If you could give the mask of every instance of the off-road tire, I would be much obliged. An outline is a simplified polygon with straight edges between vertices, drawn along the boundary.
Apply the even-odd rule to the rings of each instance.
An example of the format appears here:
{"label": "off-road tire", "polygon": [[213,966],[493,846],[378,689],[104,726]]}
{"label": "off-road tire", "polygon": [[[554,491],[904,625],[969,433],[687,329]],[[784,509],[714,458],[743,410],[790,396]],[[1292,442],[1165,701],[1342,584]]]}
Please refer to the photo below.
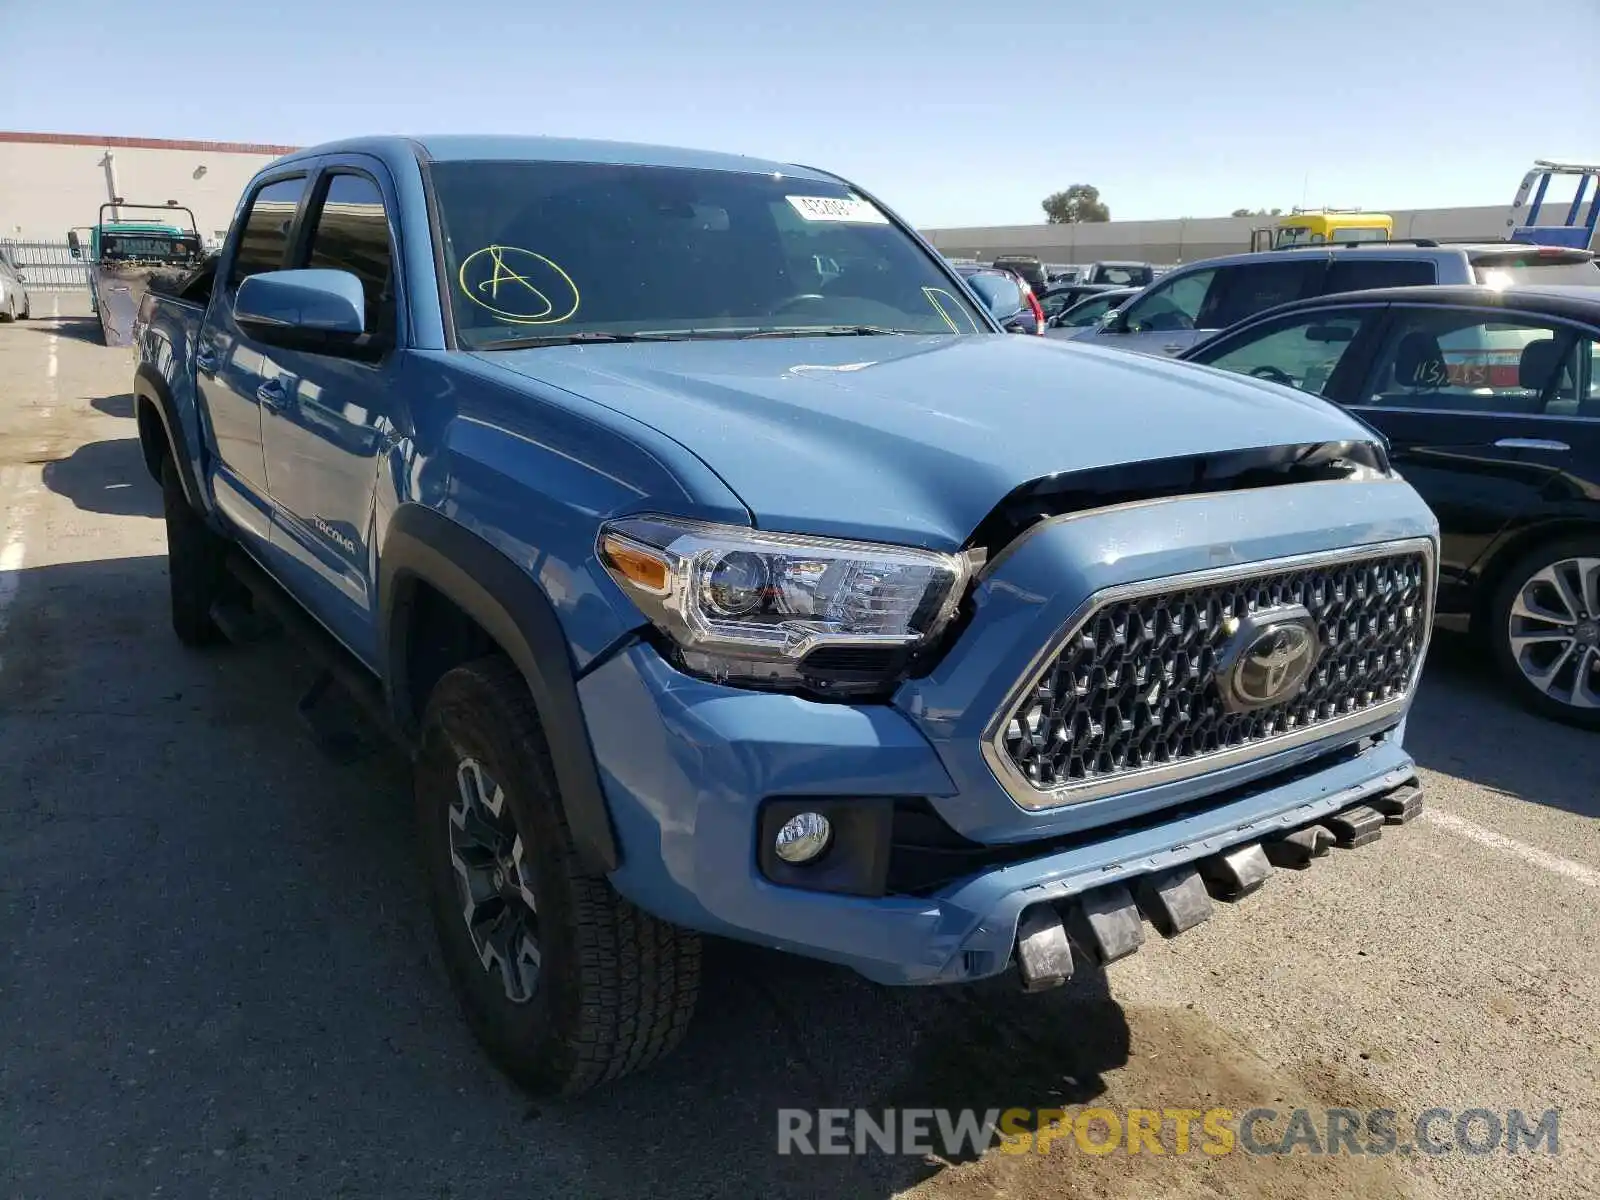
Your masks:
{"label": "off-road tire", "polygon": [[187,501],[171,457],[162,461],[161,481],[168,548],[168,570],[172,626],[180,642],[193,648],[216,644],[223,637],[209,614],[221,592],[225,575],[223,565],[226,542],[209,528]]}
{"label": "off-road tire", "polygon": [[[471,1026],[498,1066],[523,1087],[542,1094],[575,1094],[643,1067],[675,1048],[687,1031],[698,992],[701,947],[698,935],[653,918],[621,897],[606,880],[581,869],[563,813],[548,747],[527,685],[513,664],[497,654],[450,670],[435,685],[424,714],[414,779],[420,846],[444,964]],[[451,858],[450,813],[462,793],[457,770],[465,758],[475,759],[506,794],[504,804],[524,845],[535,907],[540,960],[538,982],[530,998],[514,1003],[499,978],[485,969],[468,930]]]}
{"label": "off-road tire", "polygon": [[1562,702],[1539,689],[1523,673],[1511,648],[1509,625],[1512,607],[1524,585],[1540,570],[1554,563],[1573,558],[1600,558],[1600,533],[1562,538],[1541,544],[1522,556],[1504,573],[1491,598],[1487,613],[1487,627],[1484,631],[1496,668],[1512,692],[1523,705],[1546,717],[1582,728],[1600,730],[1600,709],[1584,709]]}

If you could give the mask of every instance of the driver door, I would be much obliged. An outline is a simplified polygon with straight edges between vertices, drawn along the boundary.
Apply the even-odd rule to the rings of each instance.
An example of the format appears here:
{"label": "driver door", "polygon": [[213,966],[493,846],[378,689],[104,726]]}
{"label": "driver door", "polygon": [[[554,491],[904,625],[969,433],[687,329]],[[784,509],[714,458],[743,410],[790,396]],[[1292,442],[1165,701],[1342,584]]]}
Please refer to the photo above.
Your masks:
{"label": "driver door", "polygon": [[261,387],[264,450],[273,509],[269,551],[275,571],[288,581],[317,618],[358,657],[370,664],[377,660],[374,561],[375,499],[381,460],[395,445],[405,419],[395,398],[403,394],[402,313],[392,183],[378,162],[351,156],[328,161],[313,185],[296,266],[347,271],[360,279],[366,301],[366,335],[362,354],[335,354],[293,349],[275,351],[275,373]]}

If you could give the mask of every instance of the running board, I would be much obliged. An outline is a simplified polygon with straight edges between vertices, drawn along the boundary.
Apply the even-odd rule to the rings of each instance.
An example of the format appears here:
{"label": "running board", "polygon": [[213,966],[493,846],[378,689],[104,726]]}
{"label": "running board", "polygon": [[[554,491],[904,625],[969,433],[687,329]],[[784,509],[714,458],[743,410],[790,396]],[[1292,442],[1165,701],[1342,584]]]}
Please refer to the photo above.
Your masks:
{"label": "running board", "polygon": [[259,613],[252,615],[269,617],[306,649],[323,671],[297,706],[321,744],[336,757],[348,760],[349,724],[337,710],[329,693],[330,684],[337,682],[342,697],[347,697],[377,729],[409,754],[413,747],[392,719],[380,681],[279,586],[256,562],[241,551],[234,550],[225,558],[226,571],[247,589]]}

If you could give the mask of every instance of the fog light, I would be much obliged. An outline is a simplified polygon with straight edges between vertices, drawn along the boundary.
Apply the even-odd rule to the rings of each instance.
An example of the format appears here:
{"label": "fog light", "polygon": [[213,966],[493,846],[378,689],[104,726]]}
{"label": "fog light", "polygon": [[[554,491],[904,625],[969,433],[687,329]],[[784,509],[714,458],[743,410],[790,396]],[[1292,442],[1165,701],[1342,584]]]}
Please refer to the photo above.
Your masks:
{"label": "fog light", "polygon": [[788,863],[797,865],[807,863],[819,857],[827,848],[831,839],[832,827],[828,819],[817,812],[804,812],[793,817],[780,828],[775,839],[775,852],[779,858]]}

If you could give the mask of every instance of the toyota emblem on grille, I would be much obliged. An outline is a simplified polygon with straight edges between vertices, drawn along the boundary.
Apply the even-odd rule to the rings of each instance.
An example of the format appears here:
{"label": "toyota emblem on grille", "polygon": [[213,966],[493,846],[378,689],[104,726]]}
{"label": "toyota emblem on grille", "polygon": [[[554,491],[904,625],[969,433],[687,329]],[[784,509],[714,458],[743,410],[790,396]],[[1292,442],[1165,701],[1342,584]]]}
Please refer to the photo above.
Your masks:
{"label": "toyota emblem on grille", "polygon": [[1300,693],[1316,665],[1321,649],[1315,622],[1303,606],[1295,605],[1259,611],[1229,623],[1235,625],[1215,676],[1224,706],[1231,711],[1243,712],[1289,701]]}

